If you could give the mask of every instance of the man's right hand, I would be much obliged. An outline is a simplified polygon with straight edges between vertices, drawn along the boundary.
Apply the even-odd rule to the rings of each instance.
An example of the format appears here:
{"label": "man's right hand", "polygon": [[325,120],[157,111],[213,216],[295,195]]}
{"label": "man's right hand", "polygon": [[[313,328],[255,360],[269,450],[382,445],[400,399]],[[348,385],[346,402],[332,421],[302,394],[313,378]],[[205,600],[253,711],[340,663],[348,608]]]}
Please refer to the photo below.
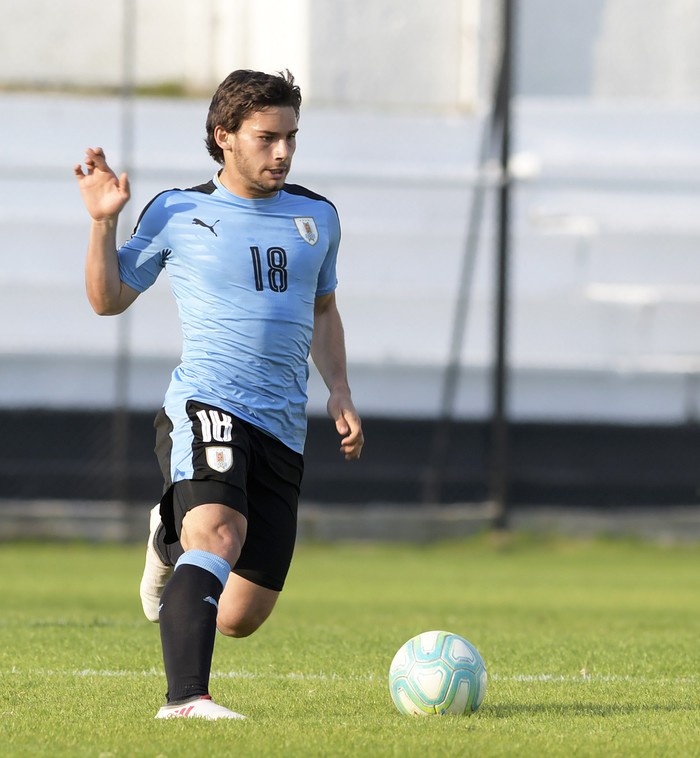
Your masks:
{"label": "man's right hand", "polygon": [[96,221],[115,220],[130,198],[129,180],[125,172],[118,177],[106,162],[104,151],[99,148],[87,148],[84,162],[87,171],[83,171],[81,164],[75,164],[74,171],[83,200],[90,215]]}

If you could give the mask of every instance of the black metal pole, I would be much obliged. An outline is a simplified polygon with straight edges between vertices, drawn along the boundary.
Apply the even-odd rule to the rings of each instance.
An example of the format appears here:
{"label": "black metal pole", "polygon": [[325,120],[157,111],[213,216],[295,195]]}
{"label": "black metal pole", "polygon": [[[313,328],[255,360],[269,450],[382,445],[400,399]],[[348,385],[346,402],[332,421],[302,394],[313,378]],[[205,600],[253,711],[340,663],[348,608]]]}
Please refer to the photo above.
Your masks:
{"label": "black metal pole", "polygon": [[511,181],[509,171],[512,80],[513,0],[503,0],[502,39],[502,74],[501,101],[498,108],[501,126],[499,160],[501,172],[501,181],[498,194],[497,257],[495,327],[495,346],[493,388],[493,405],[491,427],[490,494],[494,509],[494,526],[498,529],[508,528],[509,467],[509,426],[507,400],[508,396],[508,316],[509,294],[510,202]]}
{"label": "black metal pole", "polygon": [[490,112],[483,123],[477,162],[478,174],[474,183],[467,225],[467,234],[459,277],[448,359],[443,378],[440,400],[440,411],[434,430],[431,452],[423,484],[423,502],[435,504],[441,502],[444,469],[448,458],[450,433],[454,420],[464,338],[466,330],[474,268],[481,235],[481,227],[486,195],[491,188],[485,176],[485,166],[494,155],[494,135],[497,130],[502,75],[499,68]]}

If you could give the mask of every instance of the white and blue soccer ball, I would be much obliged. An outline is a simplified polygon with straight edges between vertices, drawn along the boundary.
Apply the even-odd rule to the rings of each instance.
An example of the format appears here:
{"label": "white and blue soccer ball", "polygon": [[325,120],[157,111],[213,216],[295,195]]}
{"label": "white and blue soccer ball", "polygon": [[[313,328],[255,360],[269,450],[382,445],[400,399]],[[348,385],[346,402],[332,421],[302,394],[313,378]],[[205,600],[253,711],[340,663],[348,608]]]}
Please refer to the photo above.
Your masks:
{"label": "white and blue soccer ball", "polygon": [[444,631],[428,631],[411,638],[397,652],[392,661],[389,672],[389,686],[392,699],[398,710],[405,715],[419,715],[446,714],[469,715],[477,710],[483,701],[487,687],[487,674],[483,660],[477,649],[468,641],[459,635]]}

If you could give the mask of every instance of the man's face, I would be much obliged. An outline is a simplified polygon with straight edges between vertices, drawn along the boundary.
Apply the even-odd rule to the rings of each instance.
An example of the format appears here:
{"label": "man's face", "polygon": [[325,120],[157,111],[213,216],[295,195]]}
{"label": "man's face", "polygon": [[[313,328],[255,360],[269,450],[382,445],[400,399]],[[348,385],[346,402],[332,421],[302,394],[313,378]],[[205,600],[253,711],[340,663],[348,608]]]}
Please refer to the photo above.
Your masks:
{"label": "man's face", "polygon": [[293,107],[271,107],[251,114],[242,122],[238,132],[230,133],[221,130],[217,135],[217,140],[224,150],[224,168],[221,178],[224,185],[235,194],[247,198],[262,198],[271,196],[281,189],[290,170],[292,158],[296,148],[297,118]]}

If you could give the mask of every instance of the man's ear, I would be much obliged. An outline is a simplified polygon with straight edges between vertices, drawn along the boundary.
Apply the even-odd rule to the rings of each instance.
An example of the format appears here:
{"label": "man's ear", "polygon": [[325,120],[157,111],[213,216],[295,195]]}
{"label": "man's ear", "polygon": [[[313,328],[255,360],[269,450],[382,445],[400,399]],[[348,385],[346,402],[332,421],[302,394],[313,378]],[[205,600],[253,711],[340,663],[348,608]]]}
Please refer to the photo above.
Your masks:
{"label": "man's ear", "polygon": [[214,138],[218,146],[225,151],[231,149],[232,141],[234,135],[219,125],[217,125],[214,130]]}

